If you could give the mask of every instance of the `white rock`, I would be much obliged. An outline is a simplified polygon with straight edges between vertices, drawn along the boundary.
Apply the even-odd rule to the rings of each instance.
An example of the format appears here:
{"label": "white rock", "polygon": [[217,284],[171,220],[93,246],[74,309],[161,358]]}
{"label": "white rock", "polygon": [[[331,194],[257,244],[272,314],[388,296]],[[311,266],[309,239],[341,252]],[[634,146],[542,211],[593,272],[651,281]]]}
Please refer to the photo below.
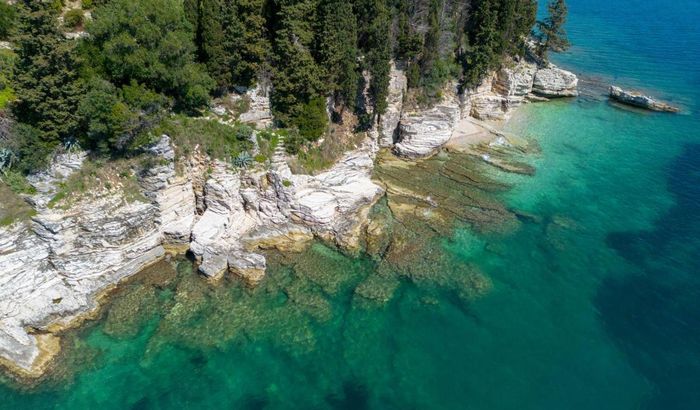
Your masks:
{"label": "white rock", "polygon": [[578,79],[576,75],[568,71],[559,68],[553,65],[546,68],[538,69],[535,75],[533,83],[533,93],[546,97],[569,97],[578,95]]}

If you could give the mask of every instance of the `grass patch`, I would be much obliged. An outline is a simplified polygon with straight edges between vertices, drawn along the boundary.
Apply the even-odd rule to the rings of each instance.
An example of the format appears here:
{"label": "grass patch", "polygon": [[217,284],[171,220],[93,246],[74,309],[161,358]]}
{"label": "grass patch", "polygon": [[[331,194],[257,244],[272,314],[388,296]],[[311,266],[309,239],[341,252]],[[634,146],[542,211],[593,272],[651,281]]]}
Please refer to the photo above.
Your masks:
{"label": "grass patch", "polygon": [[[260,154],[259,155],[263,156],[269,159],[273,157],[275,150],[279,144],[280,133],[267,130],[264,130],[257,133],[256,138]],[[256,161],[258,160],[256,155]]]}
{"label": "grass patch", "polygon": [[36,214],[36,211],[12,188],[4,180],[0,184],[0,198],[3,198],[0,202],[0,226],[5,227],[11,225],[16,222],[20,222],[27,221]]}
{"label": "grass patch", "polygon": [[138,173],[146,167],[157,165],[147,161],[145,156],[133,158],[106,161],[98,160],[86,160],[80,169],[69,176],[66,180],[59,184],[59,189],[47,205],[50,208],[60,207],[62,209],[68,209],[74,204],[88,197],[94,198],[111,194],[120,193],[127,202],[142,201],[147,201],[142,192],[137,177]]}
{"label": "grass patch", "polygon": [[185,157],[194,152],[195,147],[199,146],[200,150],[212,158],[230,162],[242,152],[251,150],[253,144],[250,139],[253,131],[249,126],[238,124],[234,127],[209,119],[188,117],[180,115],[176,115],[163,120],[155,131],[155,135],[165,134],[169,135],[175,147],[176,155],[179,158]]}
{"label": "grass patch", "polygon": [[306,146],[299,150],[296,157],[289,166],[293,172],[299,174],[315,174],[327,169],[337,161],[348,151],[357,148],[364,139],[366,135],[365,133],[353,133],[343,129],[338,128],[331,130],[321,144]]}

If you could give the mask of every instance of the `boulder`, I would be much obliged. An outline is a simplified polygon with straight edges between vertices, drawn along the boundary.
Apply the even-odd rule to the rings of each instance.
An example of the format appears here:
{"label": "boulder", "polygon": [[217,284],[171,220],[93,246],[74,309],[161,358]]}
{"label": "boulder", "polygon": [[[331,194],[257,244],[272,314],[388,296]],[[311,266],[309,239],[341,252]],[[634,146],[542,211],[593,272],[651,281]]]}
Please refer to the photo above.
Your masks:
{"label": "boulder", "polygon": [[534,94],[550,98],[559,97],[569,97],[578,96],[578,79],[576,75],[568,71],[559,68],[553,65],[544,68],[538,69],[534,77],[532,90]]}

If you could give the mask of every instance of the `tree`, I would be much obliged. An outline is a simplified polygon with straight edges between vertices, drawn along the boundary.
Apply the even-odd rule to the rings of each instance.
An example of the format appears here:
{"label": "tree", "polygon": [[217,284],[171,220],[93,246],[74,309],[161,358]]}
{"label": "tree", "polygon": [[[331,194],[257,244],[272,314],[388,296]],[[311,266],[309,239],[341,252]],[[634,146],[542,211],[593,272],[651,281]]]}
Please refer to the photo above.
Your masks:
{"label": "tree", "polygon": [[464,69],[464,85],[468,87],[476,86],[485,74],[496,65],[500,61],[499,48],[501,39],[498,28],[498,10],[497,5],[494,1],[488,0],[477,0],[473,6],[471,17],[468,24],[467,47],[463,63]]}
{"label": "tree", "polygon": [[183,6],[178,0],[114,0],[95,10],[93,22],[88,25],[90,36],[90,43],[98,57],[94,63],[99,65],[97,71],[117,87],[136,81],[150,89],[175,98],[177,108],[190,110],[207,104],[210,92],[215,84],[204,68],[195,62],[195,46],[193,42],[194,35],[190,24],[185,17]]}
{"label": "tree", "polygon": [[369,92],[372,106],[374,107],[373,116],[381,115],[386,111],[389,81],[391,52],[390,23],[389,11],[385,0],[357,0],[356,9],[358,25],[358,44],[365,57],[364,61],[365,67],[370,75]]}
{"label": "tree", "polygon": [[3,1],[0,1],[0,39],[5,39],[9,37],[14,27],[16,16],[15,6],[14,6]]}
{"label": "tree", "polygon": [[320,24],[318,46],[320,65],[325,68],[324,80],[337,105],[354,109],[358,89],[357,58],[357,22],[350,3],[345,0],[324,0],[320,8]]}
{"label": "tree", "polygon": [[270,43],[267,37],[267,31],[265,15],[266,0],[238,0],[225,2],[223,14],[224,38],[224,46],[229,59],[228,63],[231,69],[232,85],[250,86],[254,84],[261,73],[267,68],[266,64],[270,53]]}
{"label": "tree", "polygon": [[57,14],[50,5],[44,2],[26,0],[19,5],[19,21],[18,34],[14,40],[17,47],[17,57],[15,69],[14,86],[18,99],[12,106],[12,110],[18,121],[36,128],[42,141],[46,147],[55,147],[59,142],[74,138],[78,125],[77,109],[83,89],[83,85],[78,75],[79,66],[73,42],[67,40],[59,30],[56,23]]}
{"label": "tree", "polygon": [[561,52],[569,48],[570,44],[567,37],[564,27],[566,20],[568,11],[565,0],[551,0],[548,6],[548,16],[542,21],[537,21],[537,31],[536,36],[538,43],[536,51],[539,57],[546,59],[549,51]]}
{"label": "tree", "polygon": [[316,5],[314,0],[281,0],[279,4],[278,17],[279,26],[275,33],[275,67],[273,80],[274,90],[272,97],[273,108],[279,120],[283,126],[295,126],[297,118],[304,115],[305,106],[313,98],[321,95],[324,88],[321,78],[322,72],[311,52],[314,40],[314,23],[316,16]]}

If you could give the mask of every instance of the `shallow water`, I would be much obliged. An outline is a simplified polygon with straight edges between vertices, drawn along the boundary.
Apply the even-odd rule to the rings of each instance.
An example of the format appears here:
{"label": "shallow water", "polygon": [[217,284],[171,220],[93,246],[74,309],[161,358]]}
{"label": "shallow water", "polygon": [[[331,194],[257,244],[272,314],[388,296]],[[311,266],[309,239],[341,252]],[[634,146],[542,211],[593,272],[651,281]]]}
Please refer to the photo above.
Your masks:
{"label": "shallow water", "polygon": [[[487,194],[522,214],[515,228],[504,230],[475,230],[468,227],[425,242],[426,266],[413,267],[394,264],[387,269],[369,257],[349,258],[317,243],[305,254],[275,262],[264,287],[250,293],[234,282],[210,286],[191,274],[188,262],[163,263],[124,288],[101,320],[73,336],[60,373],[37,388],[19,391],[0,384],[0,409],[154,408],[310,408],[637,409],[700,409],[700,228],[700,137],[697,100],[700,96],[700,28],[700,5],[695,1],[627,1],[569,0],[572,50],[555,60],[585,77],[583,98],[526,106],[507,125],[509,130],[536,138],[542,151],[527,158],[537,169],[535,176],[492,175],[513,188]],[[609,82],[625,87],[641,88],[684,107],[682,115],[644,113],[609,104],[602,93]],[[426,279],[415,273],[431,272]]]}

